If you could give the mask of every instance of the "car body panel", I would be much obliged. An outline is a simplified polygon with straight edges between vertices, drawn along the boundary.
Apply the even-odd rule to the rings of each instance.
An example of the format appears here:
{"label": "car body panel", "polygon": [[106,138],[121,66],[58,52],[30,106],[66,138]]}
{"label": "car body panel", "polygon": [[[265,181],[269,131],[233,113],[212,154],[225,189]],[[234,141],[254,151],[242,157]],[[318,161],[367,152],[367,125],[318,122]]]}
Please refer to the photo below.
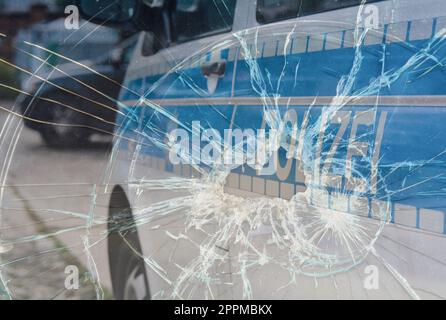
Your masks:
{"label": "car body panel", "polygon": [[[408,0],[399,2],[385,1],[375,3],[380,10],[381,28],[365,33],[362,45],[355,46],[354,36],[358,7],[352,7],[262,26],[255,22],[255,1],[238,1],[233,32],[172,46],[150,57],[141,57],[137,48],[124,83],[131,91],[122,91],[121,100],[127,107],[121,109],[126,115],[118,117],[119,129],[110,170],[111,181],[123,181],[136,215],[159,214],[138,226],[143,255],[159,263],[163,271],[147,263],[150,285],[155,298],[231,298],[384,297],[397,298],[418,297],[423,290],[439,296],[446,296],[446,287],[433,284],[444,276],[441,266],[446,256],[428,244],[436,243],[441,249],[446,232],[446,199],[441,191],[444,187],[443,169],[445,161],[443,125],[446,119],[445,107],[444,70],[435,58],[444,56],[442,28],[446,26],[446,13],[441,3],[433,0],[418,10],[419,2]],[[380,256],[359,251],[356,260],[334,266],[333,274],[324,277],[316,268],[292,276],[292,272],[273,263],[260,264],[257,258],[241,259],[246,249],[231,237],[215,246],[229,255],[213,263],[211,275],[217,279],[214,287],[187,268],[190,264],[202,263],[205,256],[198,250],[207,233],[184,230],[188,217],[179,212],[143,211],[157,203],[174,201],[180,196],[177,192],[160,187],[158,191],[147,190],[139,183],[174,177],[197,178],[201,175],[191,164],[169,164],[168,150],[159,141],[166,143],[166,134],[179,126],[193,128],[193,121],[200,121],[201,130],[212,128],[223,134],[226,128],[257,129],[275,124],[264,117],[267,110],[279,124],[286,122],[300,131],[313,130],[300,140],[304,145],[298,160],[286,158],[287,148],[277,150],[278,172],[260,176],[255,169],[243,165],[233,169],[227,178],[225,192],[247,198],[290,199],[297,196],[304,198],[308,210],[327,210],[361,216],[361,225],[373,231],[367,238],[380,249],[387,245],[396,251],[382,250],[381,255],[392,262],[393,268],[381,261]],[[388,288],[370,294],[362,286],[362,277],[352,268],[362,262],[384,265]],[[288,251],[268,242],[274,232],[267,226],[250,236],[252,247],[266,252],[279,261],[286,258]],[[214,92],[200,69],[205,62],[227,60],[226,72]],[[416,292],[403,281],[406,277],[422,290]],[[337,289],[335,283],[353,283],[350,288]],[[210,234],[222,225],[206,225]],[[430,257],[440,262],[431,266]],[[400,270],[402,277],[395,276],[394,270]],[[246,268],[248,262],[255,264],[253,268]],[[241,15],[250,12],[248,19]]]}

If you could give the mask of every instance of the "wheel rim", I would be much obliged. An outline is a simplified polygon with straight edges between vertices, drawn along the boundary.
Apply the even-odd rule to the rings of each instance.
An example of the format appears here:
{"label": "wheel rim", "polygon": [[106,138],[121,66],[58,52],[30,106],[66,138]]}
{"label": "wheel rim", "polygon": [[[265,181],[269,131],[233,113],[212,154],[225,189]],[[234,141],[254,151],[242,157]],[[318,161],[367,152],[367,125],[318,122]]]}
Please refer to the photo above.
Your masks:
{"label": "wheel rim", "polygon": [[[72,127],[68,125],[74,124],[72,122],[75,117],[76,113],[74,110],[67,108],[55,108],[54,112],[53,113],[53,120],[55,124],[53,127],[56,134],[60,136],[66,136],[70,134],[71,134]],[[62,125],[57,125],[60,124]]]}
{"label": "wheel rim", "polygon": [[124,300],[141,300],[145,299],[147,295],[146,288],[144,273],[141,271],[139,266],[134,266],[132,270],[126,280],[124,290],[124,294],[123,296]]}

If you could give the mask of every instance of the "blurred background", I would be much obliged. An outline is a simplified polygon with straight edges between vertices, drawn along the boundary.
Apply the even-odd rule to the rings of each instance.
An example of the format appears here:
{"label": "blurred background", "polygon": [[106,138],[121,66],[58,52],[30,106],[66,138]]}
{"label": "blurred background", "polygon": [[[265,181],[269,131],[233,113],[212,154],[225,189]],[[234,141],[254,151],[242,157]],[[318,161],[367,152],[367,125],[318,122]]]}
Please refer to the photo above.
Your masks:
{"label": "blurred background", "polygon": [[[39,23],[55,19],[62,17],[65,6],[58,1],[34,1],[30,0],[18,1],[12,1],[0,0],[0,33],[8,36],[0,39],[0,57],[10,60],[14,59],[17,53],[14,47],[16,36],[22,31]],[[20,76],[19,72],[4,64],[0,64],[0,82],[12,85],[16,85]],[[18,93],[0,87],[0,96],[4,99],[13,99]]]}
{"label": "blurred background", "polygon": [[[39,61],[19,51],[24,47],[23,41],[34,42],[72,58],[88,59],[107,52],[107,50],[130,34],[121,34],[114,30],[110,30],[89,36],[84,43],[72,48],[74,44],[89,33],[97,26],[92,25],[87,27],[76,35],[72,35],[69,40],[65,39],[73,31],[64,29],[64,21],[67,16],[64,12],[66,7],[74,1],[60,0],[23,0],[19,1],[9,0],[0,0],[0,33],[4,35],[0,40],[0,58],[15,62],[20,66],[37,68]],[[23,86],[27,75],[4,64],[0,64],[0,82],[13,85],[18,84]],[[2,88],[0,92],[0,97],[12,99],[18,96],[16,92]],[[34,49],[35,53],[41,57],[49,56],[42,51]],[[61,61],[54,55],[49,63],[56,64]],[[49,70],[48,65],[44,69]],[[89,50],[85,50],[87,45]],[[96,45],[91,46],[92,42]]]}
{"label": "blurred background", "polygon": [[[0,144],[5,152],[1,151],[2,177],[2,204],[0,220],[0,299],[80,299],[111,298],[106,286],[99,288],[87,270],[88,256],[85,245],[85,219],[78,217],[89,210],[93,193],[108,163],[115,115],[113,100],[104,97],[118,98],[119,90],[136,41],[133,30],[113,30],[80,20],[78,28],[66,29],[66,18],[72,13],[66,10],[73,1],[55,0],[0,0]],[[103,248],[100,244],[93,248],[99,275],[108,271],[105,257],[101,256]],[[72,290],[67,289],[66,281],[70,266],[74,266],[79,274],[80,286]],[[113,82],[99,79],[92,69],[110,78]],[[107,204],[98,199],[96,207],[105,209]],[[97,89],[89,91],[86,86],[80,86],[79,81]],[[109,108],[98,108],[97,103],[107,105]],[[87,111],[95,117],[84,116]],[[94,106],[88,102],[93,100],[97,102]]]}
{"label": "blurred background", "polygon": [[[118,30],[97,25],[81,19],[73,0],[0,0],[0,95],[1,107],[12,114],[23,115],[22,122],[26,129],[31,129],[47,147],[55,149],[71,149],[89,147],[91,140],[99,136],[110,139],[113,132],[116,113],[116,103],[124,76],[136,43],[135,30],[122,28]],[[104,81],[103,75],[112,81]]]}

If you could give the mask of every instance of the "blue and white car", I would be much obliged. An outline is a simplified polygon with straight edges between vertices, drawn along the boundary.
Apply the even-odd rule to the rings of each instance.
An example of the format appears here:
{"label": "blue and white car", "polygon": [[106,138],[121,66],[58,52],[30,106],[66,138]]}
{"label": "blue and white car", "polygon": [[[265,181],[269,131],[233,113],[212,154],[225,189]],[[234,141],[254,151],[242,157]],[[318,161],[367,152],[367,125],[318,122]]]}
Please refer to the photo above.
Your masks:
{"label": "blue and white car", "polygon": [[397,0],[371,1],[349,0],[164,0],[85,1],[78,2],[86,18],[119,26],[133,22],[141,33],[121,91],[113,152],[105,176],[105,195],[110,196],[108,251],[115,298],[197,299],[384,298],[446,298],[446,188],[446,45],[446,4],[439,0]]}

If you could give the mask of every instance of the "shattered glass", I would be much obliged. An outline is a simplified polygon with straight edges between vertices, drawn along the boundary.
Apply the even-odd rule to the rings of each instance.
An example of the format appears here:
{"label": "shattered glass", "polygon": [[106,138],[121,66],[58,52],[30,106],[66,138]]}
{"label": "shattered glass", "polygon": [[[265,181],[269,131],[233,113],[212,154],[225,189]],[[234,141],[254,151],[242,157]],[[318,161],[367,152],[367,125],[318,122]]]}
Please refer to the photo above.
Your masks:
{"label": "shattered glass", "polygon": [[[50,67],[106,100],[90,101],[97,107],[116,111],[117,116],[113,131],[102,132],[114,139],[111,149],[100,143],[77,150],[50,150],[38,147],[39,139],[23,126],[23,120],[45,122],[22,114],[17,104],[0,105],[4,117],[0,143],[1,183],[0,293],[4,299],[26,298],[34,281],[46,282],[53,272],[58,275],[54,286],[40,290],[41,298],[70,298],[70,290],[65,288],[67,264],[79,266],[82,299],[110,299],[118,286],[130,297],[160,299],[222,298],[259,299],[320,298],[353,299],[393,298],[398,299],[446,298],[445,257],[442,248],[445,237],[444,164],[446,159],[441,96],[444,81],[446,28],[437,27],[429,39],[418,42],[392,35],[392,23],[376,28],[365,27],[362,18],[365,2],[356,8],[356,24],[308,19],[284,21],[272,31],[268,25],[231,32],[179,59],[173,54],[156,78],[130,71],[121,87],[120,99],[114,99],[57,65]],[[74,60],[36,43],[24,42],[24,50],[45,67],[49,61],[31,53],[36,48],[97,75],[105,82],[115,82],[82,61]],[[202,66],[210,62],[213,69],[220,60],[226,60],[224,76],[201,76]],[[1,57],[0,62],[32,76],[49,86],[59,86],[49,77],[28,71]],[[38,97],[58,108],[65,108],[107,121],[57,99]],[[137,261],[127,276],[135,283],[132,293],[120,270],[120,262]],[[28,92],[0,82],[0,87],[29,96]],[[57,88],[78,98],[90,100],[70,88]],[[79,124],[49,122],[54,126],[71,127]],[[254,147],[247,134],[247,128],[257,137]],[[373,274],[379,274],[379,283],[369,282]],[[392,1],[396,11],[404,1]],[[171,163],[172,149],[179,163]],[[273,166],[273,172],[261,171]]]}

